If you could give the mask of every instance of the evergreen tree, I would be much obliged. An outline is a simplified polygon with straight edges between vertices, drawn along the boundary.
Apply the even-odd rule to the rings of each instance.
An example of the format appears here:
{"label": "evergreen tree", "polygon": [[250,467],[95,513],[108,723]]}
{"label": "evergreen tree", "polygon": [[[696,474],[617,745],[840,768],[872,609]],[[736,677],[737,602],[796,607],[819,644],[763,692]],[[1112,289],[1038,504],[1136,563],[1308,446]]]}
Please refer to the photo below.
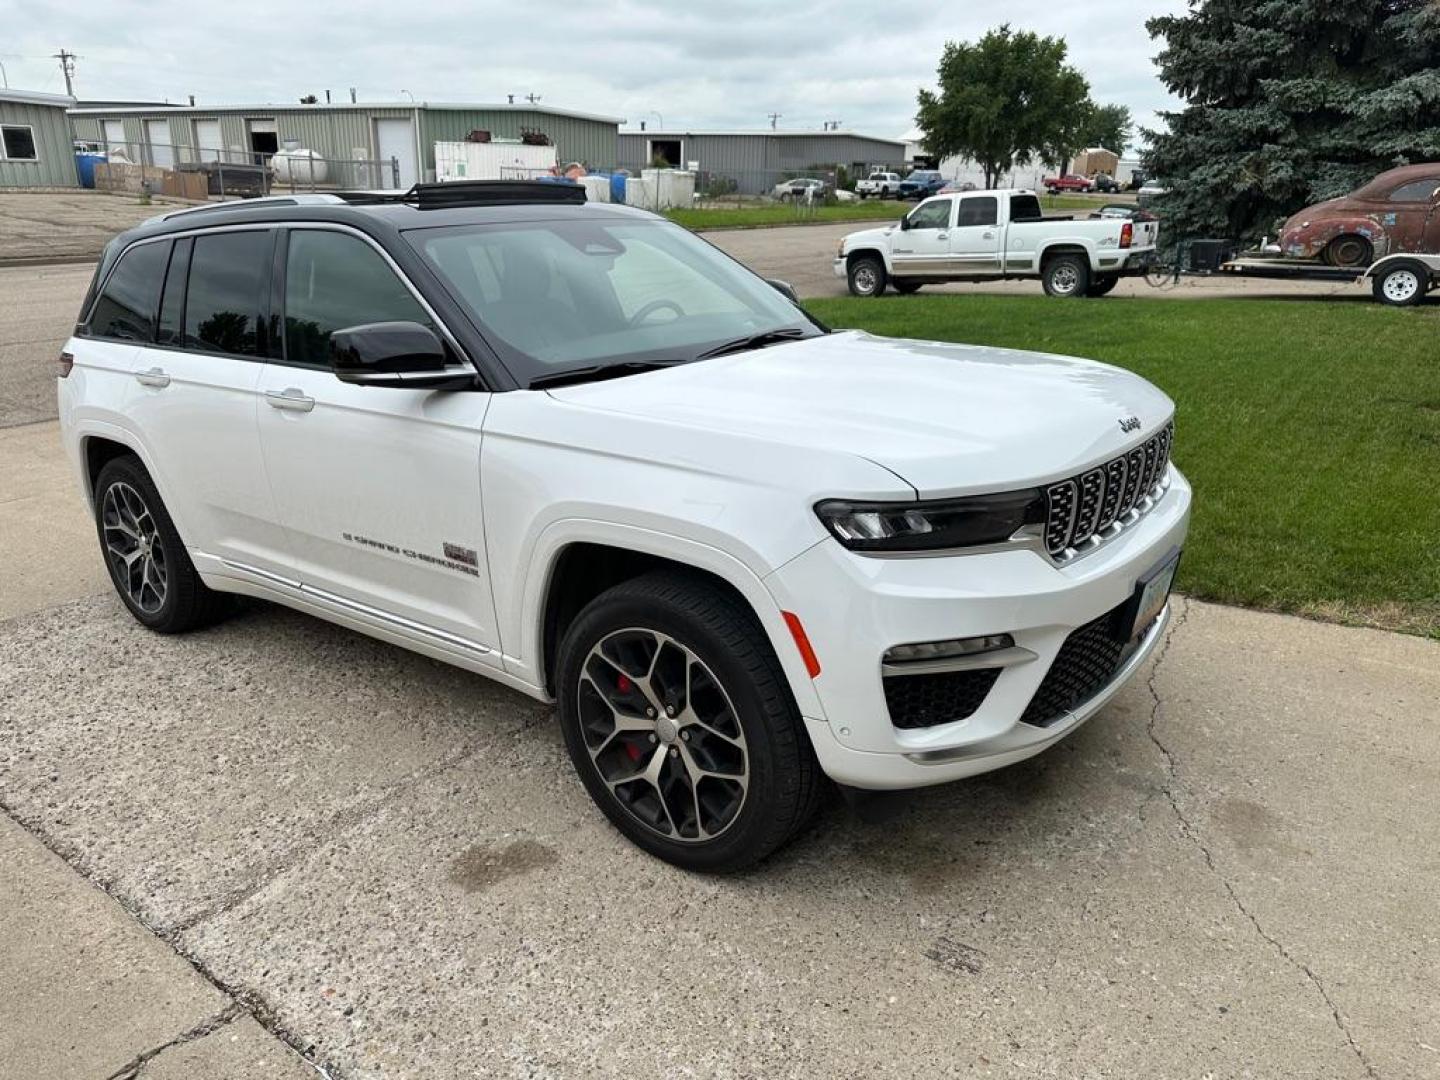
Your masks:
{"label": "evergreen tree", "polygon": [[1157,60],[1165,86],[1188,103],[1182,111],[1164,114],[1169,131],[1148,133],[1147,174],[1167,182],[1171,190],[1161,204],[1176,236],[1250,237],[1274,232],[1278,220],[1311,203],[1347,193],[1383,170],[1399,165],[1440,159],[1440,0],[1190,0],[1190,13],[1149,19],[1150,36],[1165,42]]}

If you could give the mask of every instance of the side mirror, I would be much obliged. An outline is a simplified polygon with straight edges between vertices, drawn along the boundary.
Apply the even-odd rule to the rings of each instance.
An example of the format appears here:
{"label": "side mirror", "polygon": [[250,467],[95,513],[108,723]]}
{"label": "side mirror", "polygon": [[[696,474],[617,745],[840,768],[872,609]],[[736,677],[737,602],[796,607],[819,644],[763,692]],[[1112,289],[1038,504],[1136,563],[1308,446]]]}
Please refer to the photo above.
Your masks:
{"label": "side mirror", "polygon": [[799,304],[799,298],[791,284],[785,281],[777,279],[766,279],[767,283],[793,303]]}
{"label": "side mirror", "polygon": [[434,332],[421,324],[408,321],[394,321],[359,325],[336,331],[330,337],[330,363],[335,374],[341,381],[357,385],[388,387],[421,387],[438,388],[474,384],[474,374],[451,362],[446,348]]}
{"label": "side mirror", "polygon": [[900,219],[900,227],[902,231],[909,231],[912,227],[910,217],[907,215]]}

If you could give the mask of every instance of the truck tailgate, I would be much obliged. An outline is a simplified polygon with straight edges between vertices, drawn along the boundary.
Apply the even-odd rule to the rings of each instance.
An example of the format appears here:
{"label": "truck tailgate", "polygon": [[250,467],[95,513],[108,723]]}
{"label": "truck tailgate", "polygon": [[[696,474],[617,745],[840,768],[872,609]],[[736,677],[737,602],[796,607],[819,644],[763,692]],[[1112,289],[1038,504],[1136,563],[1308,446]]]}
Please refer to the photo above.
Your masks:
{"label": "truck tailgate", "polygon": [[1149,248],[1157,245],[1159,236],[1159,221],[1133,221],[1132,248]]}

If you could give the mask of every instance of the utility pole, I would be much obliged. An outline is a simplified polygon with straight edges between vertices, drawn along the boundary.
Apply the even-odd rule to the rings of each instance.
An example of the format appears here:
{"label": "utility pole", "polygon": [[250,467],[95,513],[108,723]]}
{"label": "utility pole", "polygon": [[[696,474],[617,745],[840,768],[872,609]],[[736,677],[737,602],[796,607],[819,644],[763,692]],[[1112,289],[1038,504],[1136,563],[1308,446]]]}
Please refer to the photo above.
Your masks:
{"label": "utility pole", "polygon": [[767,115],[770,119],[772,131],[777,129],[778,119],[782,118],[782,115],[777,112],[773,112]]}
{"label": "utility pole", "polygon": [[75,69],[75,61],[79,58],[75,55],[62,48],[58,54],[52,54],[52,58],[59,60],[65,80],[67,96],[74,97],[72,81]]}
{"label": "utility pole", "polygon": [[530,102],[533,105],[537,104],[543,97],[532,92],[525,95],[526,100]]}

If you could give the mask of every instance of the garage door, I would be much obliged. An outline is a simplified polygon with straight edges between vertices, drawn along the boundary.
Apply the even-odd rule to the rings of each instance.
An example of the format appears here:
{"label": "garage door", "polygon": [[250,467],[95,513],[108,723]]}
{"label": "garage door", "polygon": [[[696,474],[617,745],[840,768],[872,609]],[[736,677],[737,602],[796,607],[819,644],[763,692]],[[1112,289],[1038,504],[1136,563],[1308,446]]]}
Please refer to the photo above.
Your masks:
{"label": "garage door", "polygon": [[149,147],[151,163],[157,167],[172,168],[175,162],[168,120],[148,120],[145,125],[146,137]]}
{"label": "garage door", "polygon": [[107,149],[109,152],[125,151],[128,156],[133,156],[138,162],[139,156],[135,154],[131,148],[127,148],[126,144],[123,120],[104,120],[102,124],[104,137]]}
{"label": "garage door", "polygon": [[383,166],[380,187],[385,188],[396,186],[402,189],[410,188],[417,180],[417,163],[412,122],[408,119],[376,119],[378,157],[387,164],[393,157],[398,163],[398,182],[393,179],[390,168]]}
{"label": "garage door", "polygon": [[196,143],[201,161],[217,161],[221,159],[221,153],[223,146],[219,120],[195,120]]}

